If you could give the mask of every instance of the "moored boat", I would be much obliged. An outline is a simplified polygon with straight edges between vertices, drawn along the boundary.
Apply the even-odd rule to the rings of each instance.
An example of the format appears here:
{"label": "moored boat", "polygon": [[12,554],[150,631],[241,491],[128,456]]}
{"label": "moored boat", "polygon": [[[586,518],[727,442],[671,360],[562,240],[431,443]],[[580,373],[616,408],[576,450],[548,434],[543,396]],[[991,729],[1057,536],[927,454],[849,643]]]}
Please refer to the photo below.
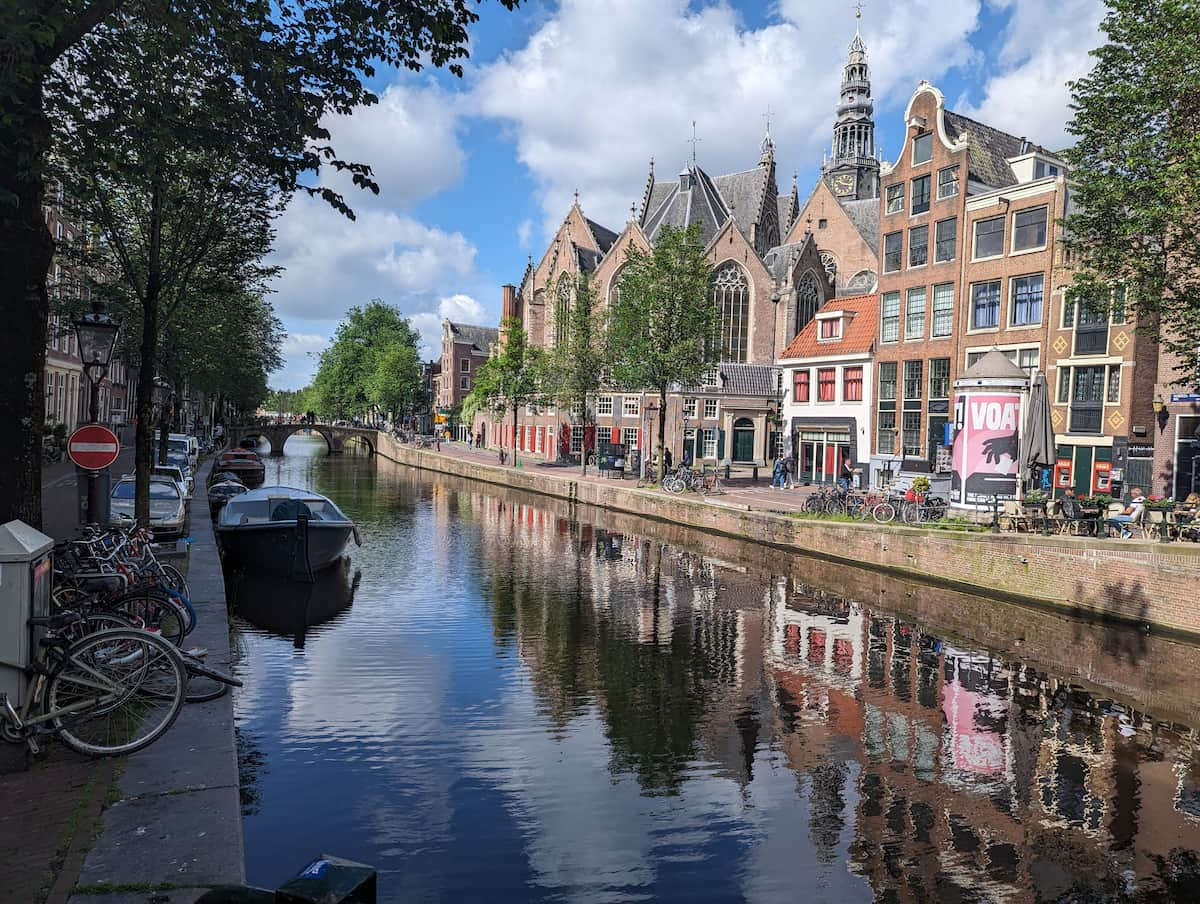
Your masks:
{"label": "moored boat", "polygon": [[256,452],[245,449],[236,449],[220,453],[213,465],[213,472],[224,471],[234,473],[247,487],[253,487],[261,485],[265,478],[265,466]]}
{"label": "moored boat", "polygon": [[352,536],[361,545],[357,526],[329,499],[311,491],[281,486],[268,486],[231,497],[218,516],[216,530],[226,560],[236,568],[251,573],[269,573],[302,577],[332,565],[341,557],[348,539]]}
{"label": "moored boat", "polygon": [[244,494],[249,491],[240,481],[222,480],[211,484],[208,488],[208,499],[211,517],[215,518],[218,513],[232,497]]}

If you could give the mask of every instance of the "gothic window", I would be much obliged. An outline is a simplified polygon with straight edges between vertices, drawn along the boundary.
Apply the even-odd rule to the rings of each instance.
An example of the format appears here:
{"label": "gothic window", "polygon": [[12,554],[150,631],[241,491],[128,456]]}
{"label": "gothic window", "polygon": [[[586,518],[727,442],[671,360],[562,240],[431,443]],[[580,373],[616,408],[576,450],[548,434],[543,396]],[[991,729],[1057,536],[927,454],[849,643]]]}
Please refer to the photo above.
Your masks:
{"label": "gothic window", "polygon": [[567,344],[569,332],[569,313],[572,295],[572,288],[570,280],[565,274],[559,281],[554,313],[555,346]]}
{"label": "gothic window", "polygon": [[868,270],[860,270],[851,278],[846,288],[863,292],[872,292],[877,283],[877,275],[874,271]]}
{"label": "gothic window", "polygon": [[825,270],[828,275],[831,282],[836,281],[837,269],[837,261],[835,256],[832,252],[822,251],[820,257]]}
{"label": "gothic window", "polygon": [[822,297],[813,271],[808,269],[798,283],[796,292],[797,302],[797,310],[795,332],[799,333],[816,314],[822,303]]}
{"label": "gothic window", "polygon": [[729,262],[717,269],[712,281],[713,299],[720,312],[720,325],[718,354],[721,361],[742,362],[747,361],[750,310],[749,303],[749,285],[744,271],[737,263]]}

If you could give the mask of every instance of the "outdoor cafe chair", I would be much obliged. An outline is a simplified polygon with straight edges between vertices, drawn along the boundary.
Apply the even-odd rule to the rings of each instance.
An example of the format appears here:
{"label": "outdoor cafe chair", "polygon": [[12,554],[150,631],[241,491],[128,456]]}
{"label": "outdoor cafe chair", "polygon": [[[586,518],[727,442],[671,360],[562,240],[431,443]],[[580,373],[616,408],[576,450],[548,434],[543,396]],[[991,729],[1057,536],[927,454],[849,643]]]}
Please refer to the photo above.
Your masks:
{"label": "outdoor cafe chair", "polygon": [[1001,528],[1008,531],[1030,530],[1030,521],[1018,502],[1006,499],[1003,503],[1003,512],[1000,518]]}

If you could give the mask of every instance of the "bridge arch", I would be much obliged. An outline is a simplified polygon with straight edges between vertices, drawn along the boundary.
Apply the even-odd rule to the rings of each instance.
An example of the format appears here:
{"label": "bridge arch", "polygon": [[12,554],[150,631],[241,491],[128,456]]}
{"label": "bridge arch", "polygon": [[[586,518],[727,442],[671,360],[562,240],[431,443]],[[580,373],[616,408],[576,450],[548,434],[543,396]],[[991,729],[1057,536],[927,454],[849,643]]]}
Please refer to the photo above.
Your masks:
{"label": "bridge arch", "polygon": [[233,444],[238,445],[247,438],[264,438],[271,445],[271,456],[278,456],[283,454],[284,445],[289,437],[302,430],[310,429],[325,438],[329,454],[341,454],[346,441],[352,437],[359,439],[367,446],[371,455],[377,454],[377,443],[374,430],[365,428],[352,428],[321,424],[290,423],[289,424],[253,425],[236,428],[233,432]]}

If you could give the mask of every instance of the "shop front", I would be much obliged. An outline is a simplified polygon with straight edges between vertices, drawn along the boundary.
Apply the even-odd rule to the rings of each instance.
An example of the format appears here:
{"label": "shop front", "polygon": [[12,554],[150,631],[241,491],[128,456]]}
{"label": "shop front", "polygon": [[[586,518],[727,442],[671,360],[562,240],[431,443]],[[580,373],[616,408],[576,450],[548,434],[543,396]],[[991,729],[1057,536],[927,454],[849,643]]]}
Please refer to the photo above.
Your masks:
{"label": "shop front", "polygon": [[[794,477],[798,483],[834,484],[843,473],[843,466],[848,464],[852,471],[860,467],[855,452],[856,422],[852,419],[837,419],[844,422],[837,423],[809,418],[792,418],[792,452]],[[866,475],[860,474],[860,486],[868,486]]]}

